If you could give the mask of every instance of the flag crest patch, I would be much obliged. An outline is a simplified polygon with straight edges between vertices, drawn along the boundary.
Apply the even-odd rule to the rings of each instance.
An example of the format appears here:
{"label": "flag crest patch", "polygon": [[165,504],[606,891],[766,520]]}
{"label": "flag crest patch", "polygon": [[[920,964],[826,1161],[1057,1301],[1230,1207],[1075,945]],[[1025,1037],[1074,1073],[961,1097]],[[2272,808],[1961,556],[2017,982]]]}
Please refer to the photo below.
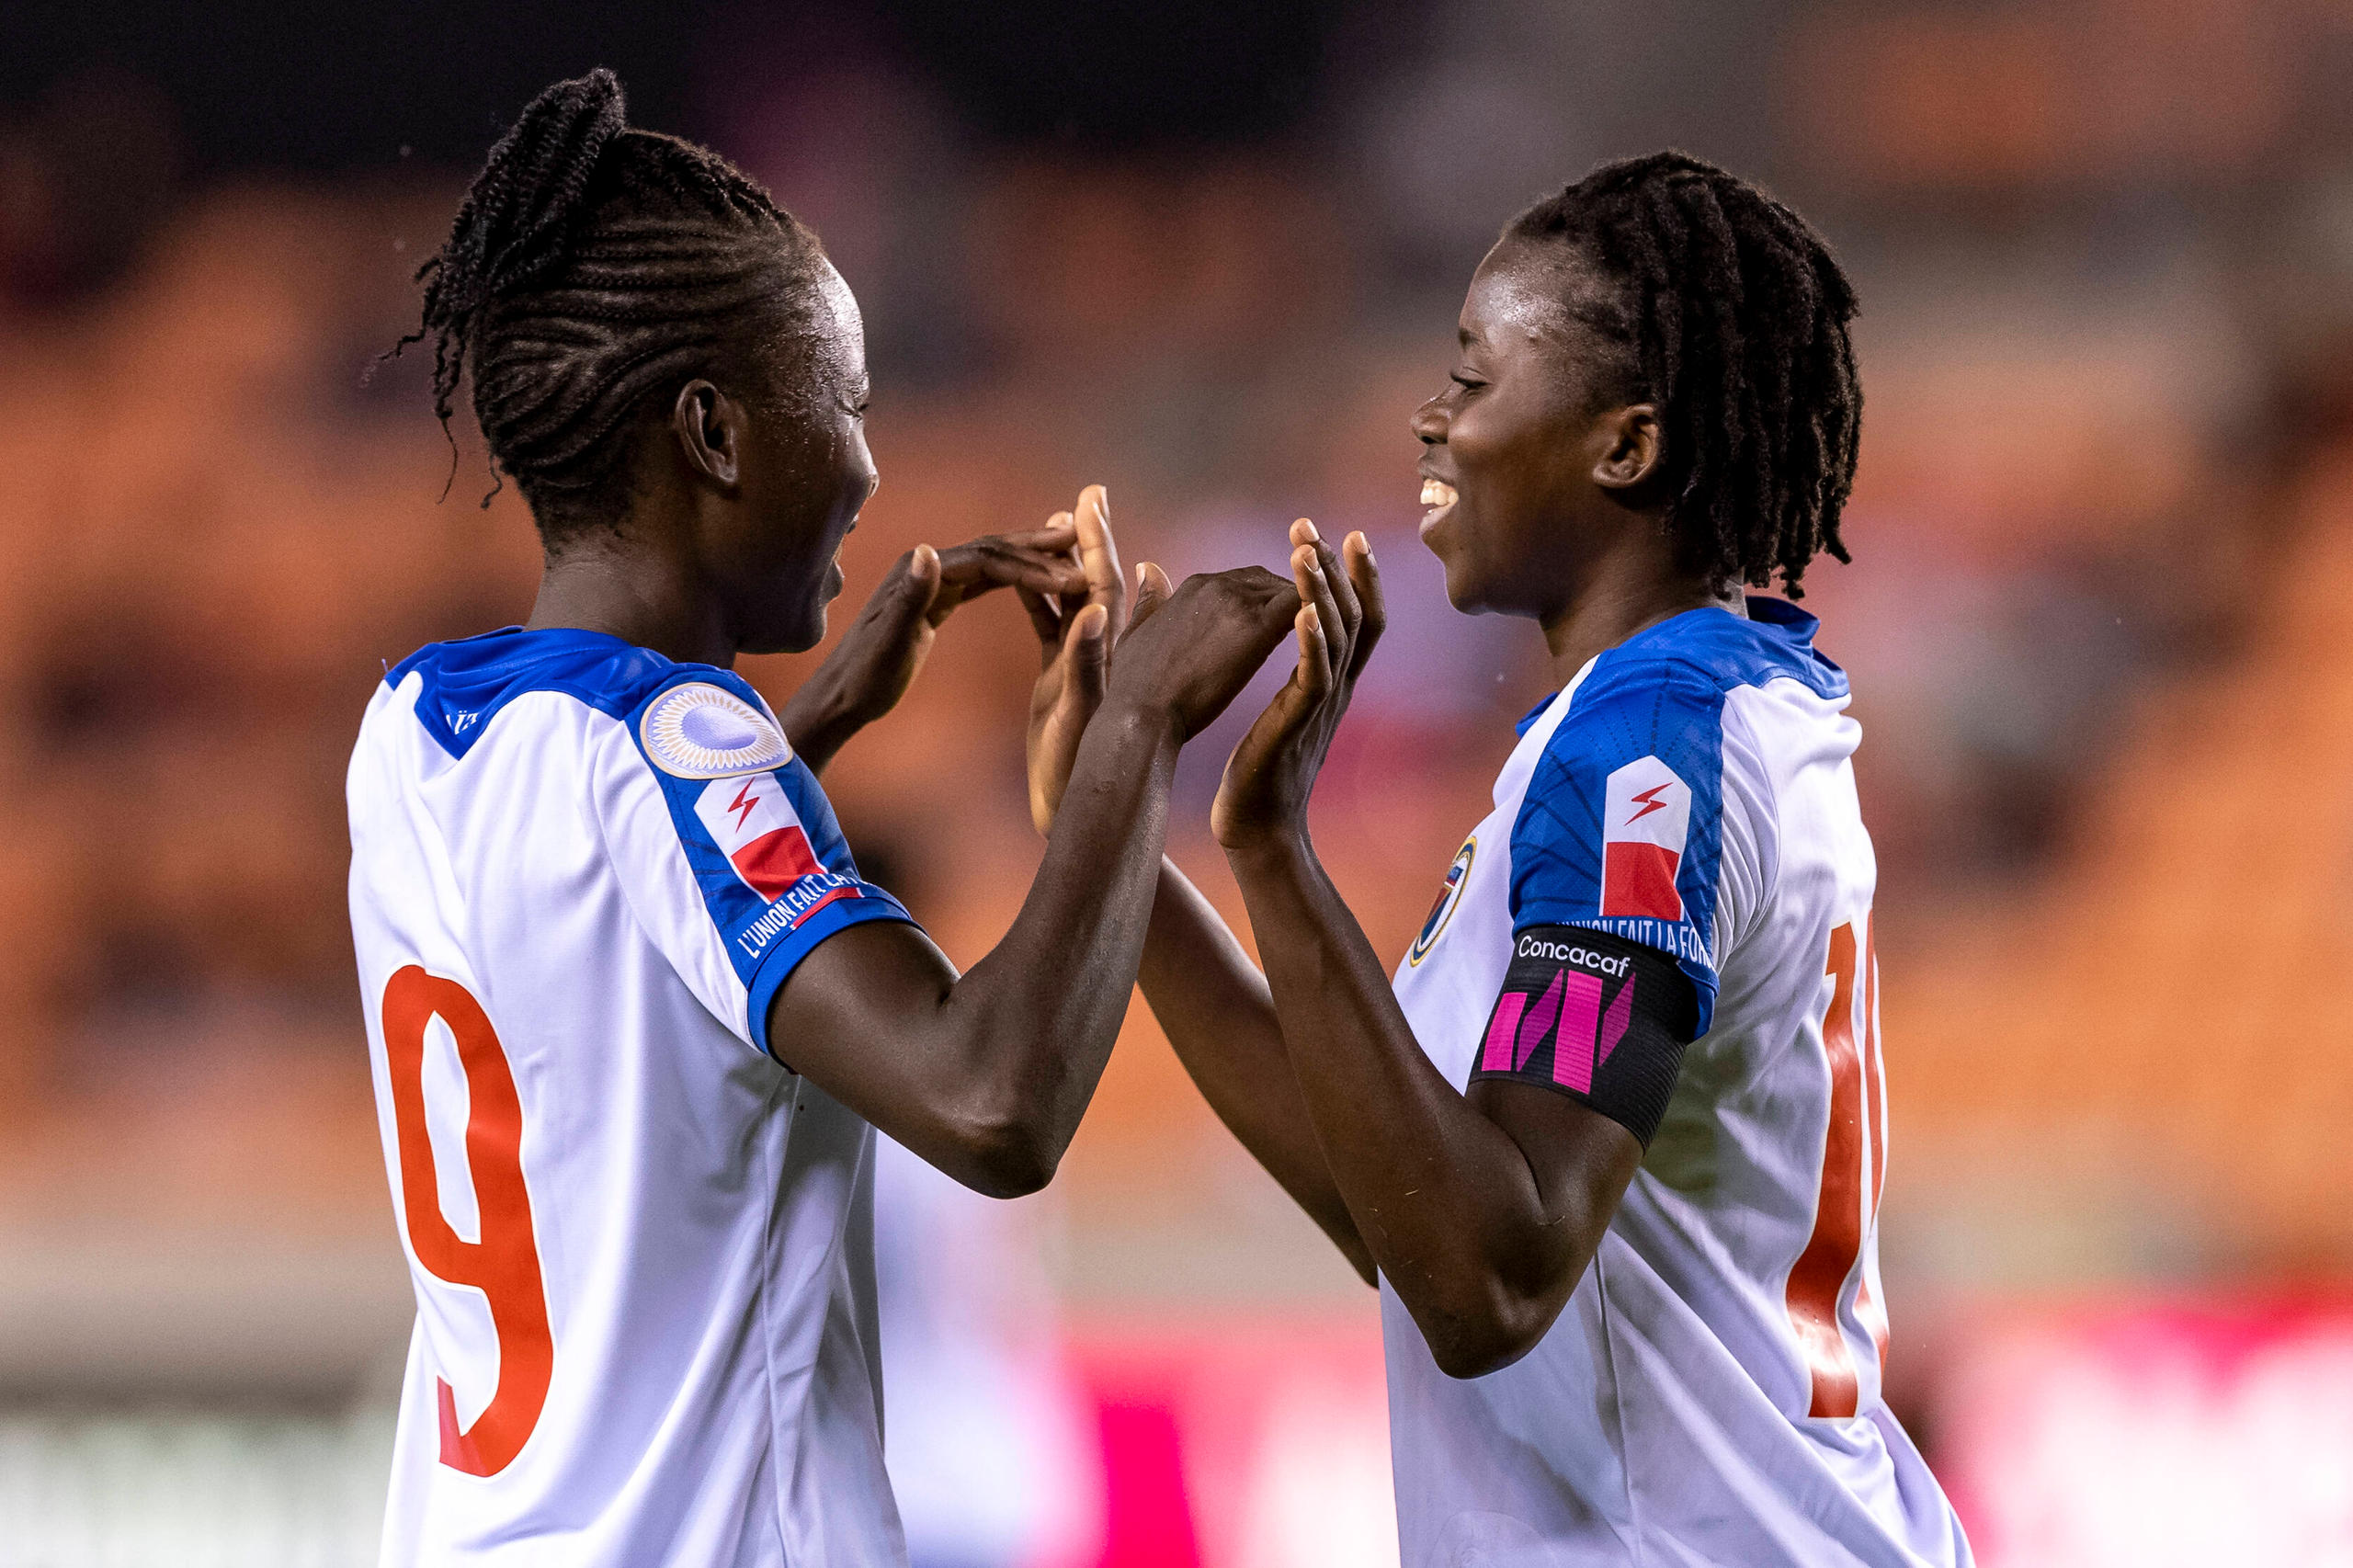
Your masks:
{"label": "flag crest patch", "polygon": [[1677,881],[1688,839],[1691,802],[1690,788],[1660,758],[1653,755],[1630,763],[1608,775],[1605,790],[1603,866],[1599,915],[1604,917],[1632,917],[1680,923],[1685,914]]}

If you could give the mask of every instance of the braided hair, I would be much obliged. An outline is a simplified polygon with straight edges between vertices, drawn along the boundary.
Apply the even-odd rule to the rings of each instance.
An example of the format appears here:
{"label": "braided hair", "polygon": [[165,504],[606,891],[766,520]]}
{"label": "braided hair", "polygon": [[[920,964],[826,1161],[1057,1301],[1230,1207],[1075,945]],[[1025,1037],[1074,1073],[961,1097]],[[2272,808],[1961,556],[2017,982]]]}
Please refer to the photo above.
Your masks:
{"label": "braided hair", "polygon": [[625,477],[616,472],[625,433],[657,396],[706,371],[759,376],[757,349],[806,320],[824,256],[816,238],[754,181],[717,154],[676,138],[628,128],[621,85],[608,69],[545,88],[494,146],[457,214],[448,243],[415,275],[424,287],[422,325],[393,348],[433,338],[435,409],[446,434],[461,379],[471,370],[473,406],[496,472],[513,476],[550,540],[619,520],[629,504]]}
{"label": "braided hair", "polygon": [[1725,588],[1737,582],[1764,587],[1778,569],[1791,597],[1802,597],[1802,575],[1817,551],[1849,561],[1838,527],[1855,470],[1862,398],[1848,327],[1858,309],[1853,290],[1824,240],[1790,209],[1725,170],[1677,152],[1665,152],[1606,165],[1518,216],[1503,238],[1567,247],[1596,274],[1602,288],[1568,288],[1569,312],[1620,352],[1625,401],[1654,401],[1661,412],[1669,527],[1683,567]]}

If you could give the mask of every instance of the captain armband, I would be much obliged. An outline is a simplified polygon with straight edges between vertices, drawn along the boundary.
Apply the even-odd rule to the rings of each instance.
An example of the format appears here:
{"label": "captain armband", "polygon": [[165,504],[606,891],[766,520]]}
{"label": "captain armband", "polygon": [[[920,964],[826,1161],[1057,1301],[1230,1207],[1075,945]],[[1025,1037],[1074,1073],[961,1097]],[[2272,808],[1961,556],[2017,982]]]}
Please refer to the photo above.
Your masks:
{"label": "captain armband", "polygon": [[1664,1113],[1686,1048],[1697,1033],[1698,1000],[1694,986],[1670,954],[1609,934],[1569,926],[1541,925],[1518,930],[1505,983],[1488,1021],[1471,1082],[1499,1080],[1532,1083],[1563,1093],[1626,1127],[1647,1150]]}

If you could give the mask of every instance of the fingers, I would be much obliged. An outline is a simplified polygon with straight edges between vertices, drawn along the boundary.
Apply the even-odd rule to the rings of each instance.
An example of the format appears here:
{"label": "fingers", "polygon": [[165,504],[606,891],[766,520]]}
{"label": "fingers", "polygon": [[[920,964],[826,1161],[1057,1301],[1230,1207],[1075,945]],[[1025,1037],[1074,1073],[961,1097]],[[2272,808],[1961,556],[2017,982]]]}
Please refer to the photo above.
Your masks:
{"label": "fingers", "polygon": [[1294,619],[1300,653],[1296,678],[1303,695],[1313,701],[1319,700],[1330,693],[1334,680],[1332,651],[1323,628],[1323,619],[1315,604],[1302,605]]}
{"label": "fingers", "polygon": [[[1328,570],[1316,547],[1318,541],[1297,545],[1292,555],[1293,577],[1303,612],[1313,609],[1317,619],[1320,641],[1329,665],[1346,666],[1352,619],[1341,608],[1336,596],[1336,571]],[[1312,525],[1307,525],[1302,524],[1313,537]]]}
{"label": "fingers", "polygon": [[1072,514],[1066,511],[1054,514],[1044,526],[1035,529],[1010,531],[995,537],[1012,546],[1055,554],[1066,554],[1076,547],[1076,535]]}
{"label": "fingers", "polygon": [[1299,651],[1299,664],[1292,678],[1279,688],[1229,759],[1225,782],[1230,785],[1238,771],[1247,775],[1266,767],[1285,740],[1311,720],[1329,687],[1331,665],[1319,618],[1311,607],[1301,606],[1291,622]]}
{"label": "fingers", "polygon": [[1333,629],[1336,637],[1350,642],[1360,613],[1357,595],[1344,569],[1341,557],[1323,537],[1311,520],[1300,517],[1292,526],[1290,537],[1294,548],[1304,543],[1314,550],[1324,575],[1332,589],[1336,606],[1344,618],[1344,627]]}
{"label": "fingers", "polygon": [[1125,606],[1125,585],[1108,517],[1108,492],[1101,484],[1090,484],[1081,492],[1074,515],[1079,566],[1088,604],[1102,606],[1113,624],[1118,621]]}
{"label": "fingers", "polygon": [[926,616],[938,597],[942,581],[940,557],[929,545],[919,545],[900,559],[885,585],[870,598],[867,616],[881,616],[892,621],[912,621]]}
{"label": "fingers", "polygon": [[1136,597],[1127,630],[1131,632],[1162,607],[1173,595],[1174,589],[1165,573],[1155,562],[1144,562],[1138,566]]}
{"label": "fingers", "polygon": [[1358,602],[1359,618],[1346,672],[1352,678],[1361,672],[1386,626],[1385,601],[1378,568],[1368,538],[1359,529],[1347,536],[1342,550],[1346,577]]}
{"label": "fingers", "polygon": [[1085,711],[1091,714],[1103,697],[1107,676],[1110,612],[1101,604],[1086,604],[1076,612],[1071,623],[1072,660],[1070,678]]}
{"label": "fingers", "polygon": [[1055,602],[1046,595],[1026,586],[1017,585],[1016,590],[1040,643],[1041,666],[1051,666],[1061,647],[1063,628],[1062,619]]}
{"label": "fingers", "polygon": [[1087,585],[1082,570],[1064,554],[1018,545],[1004,538],[987,537],[953,547],[939,554],[942,579],[969,598],[1000,586],[1020,585],[1040,592],[1076,595],[1086,591]]}

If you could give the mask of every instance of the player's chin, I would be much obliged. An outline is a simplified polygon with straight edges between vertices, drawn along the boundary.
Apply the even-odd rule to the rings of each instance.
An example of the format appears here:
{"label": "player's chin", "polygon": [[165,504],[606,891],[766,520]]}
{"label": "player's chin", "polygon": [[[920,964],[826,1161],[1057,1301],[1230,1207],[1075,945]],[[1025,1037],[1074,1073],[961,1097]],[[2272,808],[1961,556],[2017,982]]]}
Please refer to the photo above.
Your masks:
{"label": "player's chin", "polygon": [[1495,608],[1491,601],[1489,585],[1477,569],[1476,562],[1461,553],[1435,551],[1445,572],[1447,597],[1451,607],[1464,615],[1486,613]]}
{"label": "player's chin", "polygon": [[1448,518],[1442,517],[1423,528],[1420,540],[1444,570],[1448,600],[1458,611],[1476,614],[1482,608],[1477,568],[1459,536],[1443,527]]}
{"label": "player's chin", "polygon": [[829,619],[827,605],[822,601],[813,606],[802,626],[788,638],[780,652],[798,653],[809,651],[823,642],[828,630]]}

